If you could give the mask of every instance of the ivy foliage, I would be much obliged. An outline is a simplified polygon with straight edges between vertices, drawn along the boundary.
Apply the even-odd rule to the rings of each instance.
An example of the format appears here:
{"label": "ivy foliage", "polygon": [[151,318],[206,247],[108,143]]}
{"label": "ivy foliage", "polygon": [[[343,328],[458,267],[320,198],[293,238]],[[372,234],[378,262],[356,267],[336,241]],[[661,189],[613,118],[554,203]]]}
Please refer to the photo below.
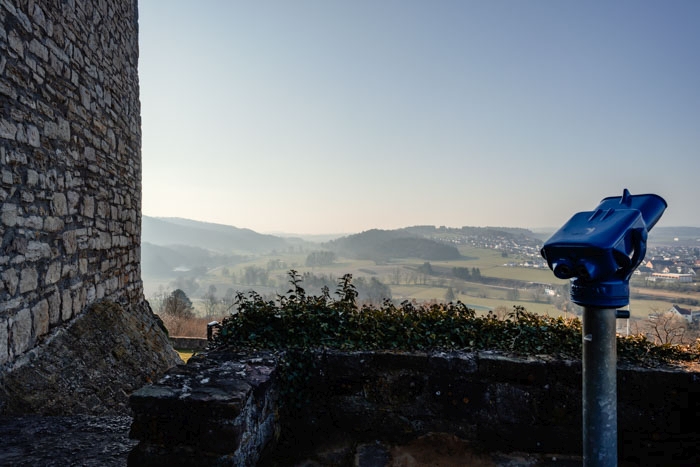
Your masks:
{"label": "ivy foliage", "polygon": [[[326,286],[318,296],[308,296],[302,286],[302,278],[294,269],[289,274],[291,287],[285,295],[278,295],[277,300],[266,300],[254,291],[237,294],[233,312],[223,320],[213,340],[213,346],[258,349],[307,351],[313,349],[329,348],[343,350],[393,350],[410,351],[433,350],[494,350],[520,355],[544,355],[577,359],[581,357],[581,321],[576,318],[551,317],[532,313],[517,305],[505,319],[499,319],[491,313],[480,317],[460,301],[443,304],[419,305],[406,301],[397,306],[387,299],[378,307],[357,304],[357,292],[352,283],[352,276],[347,274],[340,278],[333,298]],[[651,365],[670,362],[700,360],[699,347],[656,345],[641,335],[627,337],[618,336],[618,358],[630,362]]]}

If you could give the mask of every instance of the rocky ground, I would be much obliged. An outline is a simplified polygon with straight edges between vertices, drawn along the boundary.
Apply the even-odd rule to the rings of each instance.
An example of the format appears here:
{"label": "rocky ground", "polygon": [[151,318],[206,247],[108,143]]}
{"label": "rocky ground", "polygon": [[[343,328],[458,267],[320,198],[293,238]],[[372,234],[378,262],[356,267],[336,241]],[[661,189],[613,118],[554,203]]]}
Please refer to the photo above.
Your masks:
{"label": "rocky ground", "polygon": [[60,416],[56,417],[22,416],[20,417],[0,417],[0,466],[24,466],[38,467],[47,466],[122,467],[126,466],[128,453],[137,442],[128,438],[131,417],[127,416]]}
{"label": "rocky ground", "polygon": [[51,416],[66,416],[74,414],[89,414],[103,416],[130,415],[129,396],[134,390],[159,377],[168,369],[182,362],[170,343],[157,318],[146,303],[123,306],[114,302],[103,301],[94,304],[63,328],[57,330],[46,343],[31,350],[14,362],[11,371],[0,374],[0,415],[37,414]]}
{"label": "rocky ground", "polygon": [[[96,417],[92,416],[50,417],[26,416],[22,417],[0,417],[0,466],[22,466],[41,467],[46,466],[123,467],[127,465],[128,454],[137,442],[128,438],[131,417],[125,416]],[[521,453],[481,453],[470,444],[448,435],[429,435],[404,446],[388,446],[377,442],[364,444],[358,446],[337,441],[324,446],[308,460],[279,459],[266,465],[308,467],[339,466],[376,467],[443,467],[471,466],[475,467],[556,466],[581,466],[580,458],[532,455]]]}
{"label": "rocky ground", "polygon": [[388,445],[378,441],[356,445],[342,439],[330,440],[325,443],[320,443],[315,451],[302,460],[291,458],[296,456],[278,455],[276,459],[269,459],[262,463],[261,467],[281,467],[285,466],[306,467],[321,467],[336,466],[359,467],[515,467],[523,466],[532,467],[556,466],[561,467],[581,466],[582,458],[575,456],[542,455],[523,453],[511,453],[485,452],[472,443],[460,439],[453,435],[442,433],[431,433],[404,445]]}

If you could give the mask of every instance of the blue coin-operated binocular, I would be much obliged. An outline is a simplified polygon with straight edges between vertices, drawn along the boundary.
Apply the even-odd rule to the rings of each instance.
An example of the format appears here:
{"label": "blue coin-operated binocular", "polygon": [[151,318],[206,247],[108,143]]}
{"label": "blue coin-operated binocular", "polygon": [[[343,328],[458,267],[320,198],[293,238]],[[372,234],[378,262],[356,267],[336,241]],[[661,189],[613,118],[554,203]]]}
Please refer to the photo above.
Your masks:
{"label": "blue coin-operated binocular", "polygon": [[626,188],[621,197],[604,198],[594,211],[577,213],[544,244],[541,253],[556,276],[561,279],[571,279],[571,300],[578,305],[605,308],[616,308],[629,304],[629,280],[633,271],[642,261],[646,252],[647,234],[660,218],[667,206],[666,202],[660,196],[652,194],[631,195]]}

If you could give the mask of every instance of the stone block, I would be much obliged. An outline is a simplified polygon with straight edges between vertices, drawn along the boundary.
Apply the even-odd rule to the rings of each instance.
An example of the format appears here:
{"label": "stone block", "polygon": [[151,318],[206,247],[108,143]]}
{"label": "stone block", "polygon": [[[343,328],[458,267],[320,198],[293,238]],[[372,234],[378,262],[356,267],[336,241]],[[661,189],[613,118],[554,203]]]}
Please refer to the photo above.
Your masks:
{"label": "stone block", "polygon": [[60,261],[55,261],[50,264],[45,275],[44,280],[44,284],[48,285],[56,283],[61,277],[61,273],[62,265]]}
{"label": "stone block", "polygon": [[44,129],[43,133],[44,137],[51,139],[53,139],[57,138],[58,134],[58,127],[56,123],[52,121],[46,121],[44,124]]}
{"label": "stone block", "polygon": [[61,311],[61,318],[64,322],[70,320],[73,313],[73,304],[71,292],[70,290],[64,290],[62,294]]}
{"label": "stone block", "polygon": [[87,146],[89,147],[85,147],[84,152],[84,158],[88,161],[94,162],[96,160],[96,156],[95,149],[92,147]]}
{"label": "stone block", "polygon": [[6,269],[2,274],[2,278],[6,288],[11,296],[14,296],[15,293],[19,284],[19,278],[18,274],[14,268]]}
{"label": "stone block", "polygon": [[[46,42],[47,47],[49,48],[53,56],[52,59],[59,60],[64,63],[69,63],[70,59],[68,55],[54,41],[49,38]],[[73,74],[77,75],[71,70],[67,68],[64,72],[64,79],[72,79]],[[77,82],[73,84],[78,84]]]}
{"label": "stone block", "polygon": [[8,203],[4,203],[1,208],[0,213],[0,217],[4,225],[8,227],[12,227],[17,224],[18,212],[16,204]]}
{"label": "stone block", "polygon": [[12,122],[8,120],[0,119],[0,138],[7,139],[14,141],[16,137],[17,131],[17,125]]}
{"label": "stone block", "polygon": [[73,215],[77,213],[77,206],[80,198],[79,194],[74,191],[69,191],[67,195],[67,199],[69,214]]}
{"label": "stone block", "polygon": [[79,92],[80,96],[80,101],[83,107],[87,108],[85,109],[90,109],[91,100],[90,97],[90,90],[83,86],[80,86]]}
{"label": "stone block", "polygon": [[28,171],[27,169],[26,180],[26,184],[31,187],[35,186],[38,182],[38,174],[35,170],[29,169]]}
{"label": "stone block", "polygon": [[61,295],[57,288],[54,288],[54,291],[50,294],[48,299],[49,307],[49,318],[50,326],[56,325],[60,322],[61,314]]}
{"label": "stone block", "polygon": [[[28,17],[19,7],[16,11],[15,16],[17,18],[18,22],[24,29],[28,33],[33,33],[33,29],[32,24]],[[7,5],[7,2],[4,3]]]}
{"label": "stone block", "polygon": [[33,229],[37,230],[41,230],[43,227],[43,218],[38,216],[31,216],[27,218],[26,218],[24,223],[24,227]]}
{"label": "stone block", "polygon": [[72,278],[76,276],[78,269],[78,267],[76,263],[64,263],[62,269],[61,276],[65,278],[65,277]]}
{"label": "stone block", "polygon": [[51,250],[50,246],[46,243],[34,241],[29,241],[27,246],[27,250],[25,256],[27,261],[36,261],[43,258],[49,258],[51,255]]}
{"label": "stone block", "polygon": [[45,298],[32,308],[33,327],[34,335],[37,338],[44,335],[48,333],[49,327],[49,303]]}
{"label": "stone block", "polygon": [[72,254],[76,252],[77,248],[77,243],[76,232],[73,230],[69,231],[65,231],[62,236],[64,248],[66,254]]}
{"label": "stone block", "polygon": [[105,287],[102,283],[98,283],[95,289],[95,298],[98,300],[102,300],[105,296]]}
{"label": "stone block", "polygon": [[33,125],[28,125],[26,131],[28,142],[28,144],[36,148],[40,147],[41,143],[40,133],[37,127]]}
{"label": "stone block", "polygon": [[118,291],[119,282],[117,277],[112,277],[106,281],[106,294],[110,294],[114,293]]}
{"label": "stone block", "polygon": [[8,300],[0,301],[0,316],[7,317],[14,315],[20,309],[25,305],[20,297]]}
{"label": "stone block", "polygon": [[34,5],[34,8],[32,14],[32,19],[34,23],[41,27],[41,28],[46,29],[46,20],[43,12],[39,5]]}
{"label": "stone block", "polygon": [[55,193],[53,197],[51,205],[53,213],[58,216],[64,216],[68,214],[68,210],[66,196],[62,193]]}
{"label": "stone block", "polygon": [[18,124],[17,126],[16,141],[21,144],[25,144],[28,142],[27,139],[26,133],[23,125],[22,124]]}
{"label": "stone block", "polygon": [[96,295],[95,286],[91,284],[91,285],[88,286],[86,296],[86,300],[88,304],[94,302]]}
{"label": "stone block", "polygon": [[5,363],[9,360],[8,324],[7,320],[0,319],[0,365]]}
{"label": "stone block", "polygon": [[20,355],[30,348],[33,342],[32,335],[32,320],[31,313],[29,308],[24,308],[18,312],[15,316],[10,319],[10,347],[13,355],[16,356]]}
{"label": "stone block", "polygon": [[12,100],[18,99],[17,98],[17,92],[14,87],[11,86],[7,83],[0,81],[0,94],[7,96]]}
{"label": "stone block", "polygon": [[100,249],[108,249],[112,247],[112,236],[107,232],[100,232],[99,234],[99,238],[97,248]]}
{"label": "stone block", "polygon": [[107,203],[103,201],[99,201],[97,207],[97,215],[100,217],[104,218],[108,217],[110,211],[108,203]]}
{"label": "stone block", "polygon": [[73,295],[73,315],[76,316],[80,314],[85,306],[86,300],[86,293],[84,288],[78,288]]}
{"label": "stone block", "polygon": [[29,51],[36,55],[37,57],[41,58],[44,62],[48,61],[48,48],[45,46],[35,38],[30,42],[29,47]]}
{"label": "stone block", "polygon": [[64,222],[60,218],[54,217],[48,217],[44,219],[44,229],[49,232],[56,232],[62,230],[64,227]]}
{"label": "stone block", "polygon": [[36,290],[38,283],[38,274],[35,268],[31,267],[27,267],[22,270],[21,275],[19,286],[20,293],[24,293]]}
{"label": "stone block", "polygon": [[83,199],[82,213],[85,217],[92,218],[94,217],[95,206],[94,205],[94,196],[85,196]]}
{"label": "stone block", "polygon": [[2,170],[2,183],[5,185],[10,186],[14,184],[14,178],[13,173],[9,170]]}
{"label": "stone block", "polygon": [[22,191],[21,194],[21,199],[24,204],[30,204],[34,202],[34,194],[28,191]]}
{"label": "stone block", "polygon": [[70,124],[67,120],[59,118],[58,121],[58,137],[64,141],[70,141],[71,132],[70,131]]}
{"label": "stone block", "polygon": [[20,57],[24,57],[24,43],[19,36],[15,30],[11,30],[8,35],[8,41],[10,48],[14,50]]}

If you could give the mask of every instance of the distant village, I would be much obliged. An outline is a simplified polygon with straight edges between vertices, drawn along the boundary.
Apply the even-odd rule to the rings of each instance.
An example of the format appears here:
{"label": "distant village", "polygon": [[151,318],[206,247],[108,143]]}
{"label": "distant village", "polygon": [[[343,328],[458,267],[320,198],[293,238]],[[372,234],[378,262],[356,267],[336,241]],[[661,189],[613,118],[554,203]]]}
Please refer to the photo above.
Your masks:
{"label": "distant village", "polygon": [[[700,242],[697,246],[680,243],[676,245],[649,245],[643,263],[634,271],[632,281],[641,287],[660,288],[694,291],[700,269]],[[531,236],[506,232],[500,232],[496,229],[485,229],[477,234],[458,236],[453,235],[447,240],[456,244],[468,245],[478,248],[500,250],[505,260],[504,266],[518,268],[548,269],[548,265],[539,252],[543,242]],[[665,315],[680,319],[692,328],[700,328],[700,309],[682,304],[673,303],[668,310],[662,310],[658,313],[649,315],[648,319],[652,323]],[[556,288],[545,286],[545,294],[556,295]],[[440,239],[445,241],[446,237]]]}
{"label": "distant village", "polygon": [[[696,283],[700,266],[700,246],[679,245],[659,245],[649,246],[642,264],[633,273],[638,279],[643,280],[646,286],[653,287],[657,285],[675,287],[671,284],[688,285]],[[542,257],[540,253],[541,244],[536,239],[527,237],[515,238],[505,235],[483,236],[466,238],[464,243],[479,248],[493,249],[502,251],[504,258],[516,258],[520,260],[506,262],[503,266],[540,269],[548,269],[547,263]],[[652,323],[665,313],[680,318],[690,326],[696,329],[700,323],[700,311],[674,303],[669,309],[657,314],[650,314],[649,319]],[[554,289],[546,288],[545,293],[554,294]]]}
{"label": "distant village", "polygon": [[[664,282],[694,283],[700,269],[700,246],[673,245],[671,246],[649,246],[643,262],[635,271],[634,275],[644,277],[646,281],[653,282],[659,281]],[[505,258],[518,258],[518,261],[509,261],[503,264],[508,267],[543,268],[548,268],[547,264],[540,254],[541,242],[534,238],[526,237],[515,238],[507,235],[494,235],[492,236],[475,236],[464,238],[462,243],[481,248],[500,250]]]}
{"label": "distant village", "polygon": [[[634,271],[633,275],[642,277],[649,282],[666,282],[689,283],[696,282],[697,274],[700,270],[700,248],[692,248],[680,246],[676,247],[649,247],[645,258],[640,266]],[[490,248],[506,251],[509,257],[526,258],[522,261],[503,263],[509,267],[542,268],[549,268],[546,262],[539,253],[540,246],[520,245],[513,243],[507,246],[501,244]]]}

